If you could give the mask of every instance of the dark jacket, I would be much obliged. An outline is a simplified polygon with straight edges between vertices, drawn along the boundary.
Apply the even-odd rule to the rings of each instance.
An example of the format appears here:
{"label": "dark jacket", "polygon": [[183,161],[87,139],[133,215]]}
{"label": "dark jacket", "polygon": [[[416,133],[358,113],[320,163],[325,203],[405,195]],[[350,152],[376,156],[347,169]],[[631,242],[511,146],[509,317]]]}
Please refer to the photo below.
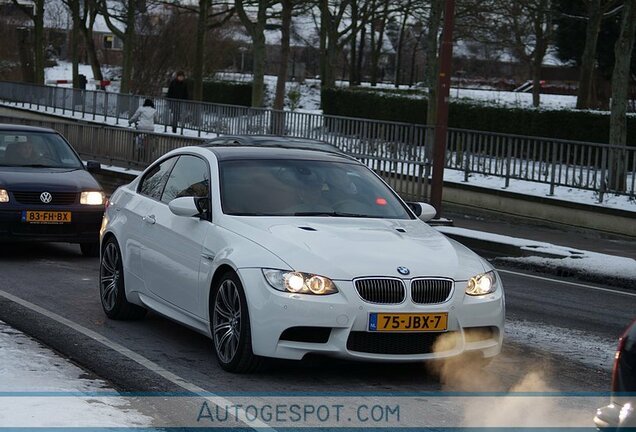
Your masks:
{"label": "dark jacket", "polygon": [[176,79],[173,79],[170,84],[168,90],[166,97],[170,99],[181,99],[185,100],[189,99],[187,85],[185,81],[186,80],[180,81]]}

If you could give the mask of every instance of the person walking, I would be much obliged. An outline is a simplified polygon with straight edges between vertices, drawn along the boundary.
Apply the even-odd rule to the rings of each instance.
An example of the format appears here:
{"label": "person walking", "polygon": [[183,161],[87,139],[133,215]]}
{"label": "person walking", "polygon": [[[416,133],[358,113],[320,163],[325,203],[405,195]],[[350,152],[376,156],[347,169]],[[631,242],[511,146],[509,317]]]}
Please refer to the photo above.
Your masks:
{"label": "person walking", "polygon": [[175,77],[170,83],[166,97],[169,99],[170,110],[172,111],[172,129],[173,133],[177,133],[177,127],[181,112],[181,101],[189,99],[187,85],[185,81],[185,73],[182,71],[178,71]]}

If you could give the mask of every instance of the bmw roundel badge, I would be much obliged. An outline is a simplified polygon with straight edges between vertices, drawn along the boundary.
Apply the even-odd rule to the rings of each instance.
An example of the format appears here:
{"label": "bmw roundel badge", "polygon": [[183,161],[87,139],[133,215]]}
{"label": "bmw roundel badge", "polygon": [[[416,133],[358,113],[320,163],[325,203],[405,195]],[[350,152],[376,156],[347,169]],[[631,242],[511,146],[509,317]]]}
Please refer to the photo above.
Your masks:
{"label": "bmw roundel badge", "polygon": [[400,267],[397,267],[397,271],[402,275],[407,275],[411,272],[410,271],[407,267],[402,266],[398,266]]}

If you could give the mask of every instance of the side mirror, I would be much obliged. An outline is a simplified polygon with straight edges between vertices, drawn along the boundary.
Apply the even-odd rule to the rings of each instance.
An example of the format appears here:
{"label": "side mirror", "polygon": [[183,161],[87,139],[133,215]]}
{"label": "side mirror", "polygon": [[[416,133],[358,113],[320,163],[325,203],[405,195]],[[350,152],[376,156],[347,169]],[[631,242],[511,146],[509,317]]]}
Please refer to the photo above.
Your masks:
{"label": "side mirror", "polygon": [[99,162],[91,160],[90,160],[86,162],[86,168],[90,173],[94,173],[100,171],[101,169],[101,165]]}
{"label": "side mirror", "polygon": [[420,220],[427,222],[434,218],[437,213],[436,209],[432,206],[426,203],[418,202],[408,202],[407,204],[409,207]]}
{"label": "side mirror", "polygon": [[172,213],[178,216],[189,217],[193,217],[201,215],[201,211],[197,205],[195,197],[181,197],[173,200],[169,202],[168,206]]}

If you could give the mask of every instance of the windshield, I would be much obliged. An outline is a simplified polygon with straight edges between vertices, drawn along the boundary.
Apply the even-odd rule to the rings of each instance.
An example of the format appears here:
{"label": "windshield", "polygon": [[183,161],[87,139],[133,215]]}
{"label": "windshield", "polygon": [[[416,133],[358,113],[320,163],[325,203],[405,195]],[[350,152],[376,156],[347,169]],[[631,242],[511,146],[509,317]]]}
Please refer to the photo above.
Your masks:
{"label": "windshield", "polygon": [[82,163],[65,140],[59,135],[52,133],[24,132],[23,131],[0,131],[0,166],[34,167],[53,168],[66,168],[77,169],[82,168]]}
{"label": "windshield", "polygon": [[411,219],[410,215],[392,191],[371,172],[365,167],[358,164],[303,160],[237,160],[220,162],[221,194],[223,210],[225,214],[248,216],[306,216],[329,217],[353,217],[399,219]]}

